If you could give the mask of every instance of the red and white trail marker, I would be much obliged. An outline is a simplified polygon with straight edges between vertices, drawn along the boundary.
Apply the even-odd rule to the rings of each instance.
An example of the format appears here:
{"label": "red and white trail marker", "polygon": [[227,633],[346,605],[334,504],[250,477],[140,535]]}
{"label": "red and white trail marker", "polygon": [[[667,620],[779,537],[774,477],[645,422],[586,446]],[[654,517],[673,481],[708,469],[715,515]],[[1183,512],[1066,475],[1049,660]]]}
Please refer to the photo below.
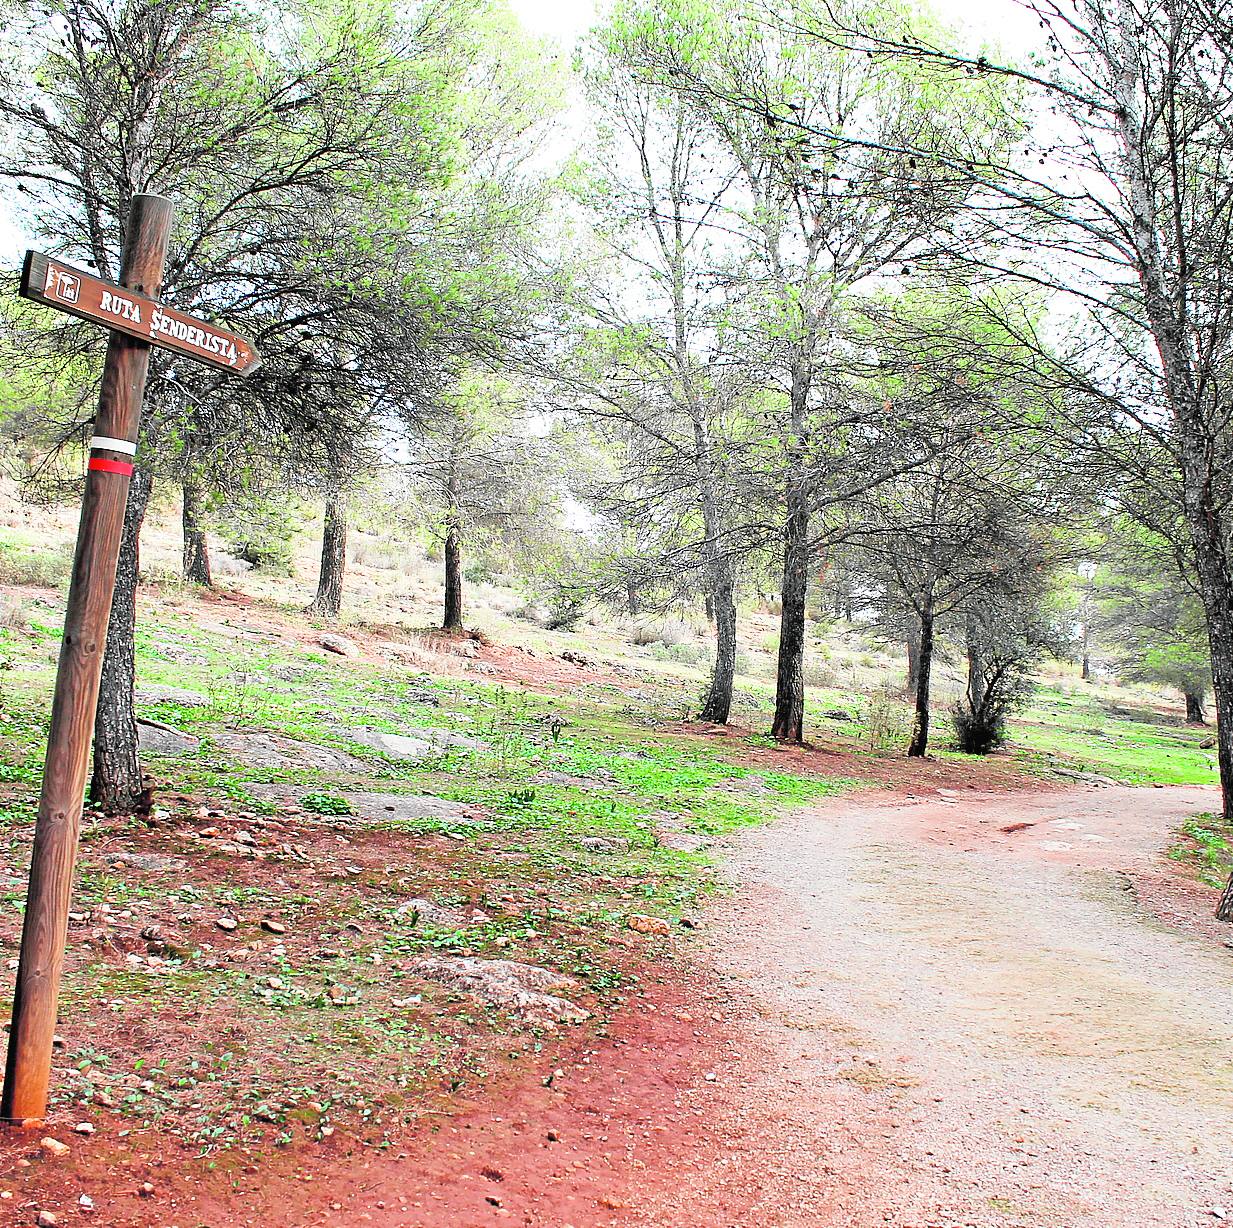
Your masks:
{"label": "red and white trail marker", "polygon": [[261,360],[252,345],[241,337],[159,303],[155,296],[161,288],[172,210],[169,199],[143,193],[132,198],[128,212],[120,284],[108,282],[34,251],[27,254],[19,290],[24,297],[104,326],[109,332],[68,599],[35,832],[3,1087],[0,1091],[0,1121],[27,1122],[42,1119],[46,1111],[73,880],[104,650],[151,346],[162,347],[239,376],[251,373]]}

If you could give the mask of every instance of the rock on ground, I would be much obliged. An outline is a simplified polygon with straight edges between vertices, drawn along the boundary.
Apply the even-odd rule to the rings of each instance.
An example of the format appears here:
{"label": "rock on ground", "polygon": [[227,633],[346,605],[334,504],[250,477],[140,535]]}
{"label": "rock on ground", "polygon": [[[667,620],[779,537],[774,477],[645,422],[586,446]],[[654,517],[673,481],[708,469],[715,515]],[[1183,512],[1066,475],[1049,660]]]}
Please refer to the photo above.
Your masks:
{"label": "rock on ground", "polygon": [[135,688],[135,700],[140,705],[153,705],[163,703],[173,703],[181,706],[206,708],[211,706],[211,699],[203,693],[170,685],[156,684],[146,684]]}
{"label": "rock on ground", "polygon": [[221,748],[251,766],[263,768],[306,767],[366,775],[369,767],[354,757],[343,752],[275,734],[256,732],[222,731],[214,739]]}
{"label": "rock on ground", "polygon": [[426,818],[463,819],[468,817],[472,809],[469,804],[426,795],[409,795],[368,792],[347,792],[342,794],[352,807],[354,814],[361,819],[408,821]]}
{"label": "rock on ground", "polygon": [[469,993],[482,1003],[518,1014],[531,1023],[558,1022],[581,1023],[591,1016],[589,1012],[558,994],[581,988],[576,980],[545,968],[513,961],[463,957],[425,957],[413,962],[407,970],[447,987]]}
{"label": "rock on ground", "polygon": [[453,748],[468,749],[481,748],[484,744],[476,739],[444,729],[417,729],[414,735],[395,734],[369,729],[340,727],[337,732],[342,736],[406,762],[419,762],[440,755]]}
{"label": "rock on ground", "polygon": [[442,905],[423,898],[414,898],[404,902],[396,910],[396,914],[404,916],[412,915],[416,923],[421,922],[431,926],[447,929],[460,929],[472,923],[470,917],[461,910]]}
{"label": "rock on ground", "polygon": [[357,657],[361,655],[361,650],[355,642],[344,636],[336,633],[328,632],[320,635],[318,639],[320,646],[330,653],[347,657]]}
{"label": "rock on ground", "polygon": [[158,725],[138,720],[138,740],[140,751],[144,754],[168,757],[175,757],[193,754],[200,745],[200,739],[194,736],[164,725]]}

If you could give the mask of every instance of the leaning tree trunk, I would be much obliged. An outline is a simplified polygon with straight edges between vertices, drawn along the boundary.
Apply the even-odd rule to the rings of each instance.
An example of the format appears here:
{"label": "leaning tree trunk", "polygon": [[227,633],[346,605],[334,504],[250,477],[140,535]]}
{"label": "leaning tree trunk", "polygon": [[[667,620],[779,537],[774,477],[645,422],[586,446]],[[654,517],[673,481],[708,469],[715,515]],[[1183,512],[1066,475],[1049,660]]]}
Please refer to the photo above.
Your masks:
{"label": "leaning tree trunk", "polygon": [[[1219,512],[1211,507],[1212,519],[1203,514],[1198,525],[1190,518],[1206,615],[1212,663],[1212,689],[1216,713],[1216,741],[1225,823],[1233,823],[1233,577],[1230,573]],[[1221,920],[1233,922],[1233,876],[1222,893],[1215,915]],[[1213,494],[1207,485],[1204,502]]]}
{"label": "leaning tree trunk", "polygon": [[182,572],[184,580],[189,583],[210,587],[212,583],[207,539],[202,523],[202,488],[195,479],[189,478],[182,483],[182,519],[183,541]]}
{"label": "leaning tree trunk", "polygon": [[99,697],[94,726],[93,773],[89,791],[92,806],[109,814],[124,815],[138,812],[148,807],[148,796],[143,785],[134,702],[135,674],[135,623],[140,535],[152,485],[150,471],[136,467],[131,478],[126,508],[114,592],[103,659]]}
{"label": "leaning tree trunk", "polygon": [[920,614],[918,676],[916,690],[912,736],[907,752],[909,757],[924,757],[927,752],[929,733],[931,673],[934,644],[934,613],[931,598],[923,604]]}
{"label": "leaning tree trunk", "polygon": [[[1165,276],[1161,260],[1160,236],[1171,224],[1158,218],[1155,188],[1146,175],[1141,136],[1145,129],[1138,98],[1136,34],[1128,22],[1113,62],[1117,128],[1125,153],[1126,192],[1133,209],[1132,238],[1144,305],[1161,364],[1179,452],[1184,516],[1194,551],[1209,640],[1217,727],[1216,737],[1224,822],[1233,824],[1233,569],[1228,551],[1229,529],[1223,503],[1216,488],[1218,475],[1212,445],[1216,432],[1205,415],[1191,357],[1193,328]],[[1218,919],[1233,922],[1233,876],[1223,891],[1215,913]]]}
{"label": "leaning tree trunk", "polygon": [[347,520],[341,497],[335,496],[326,501],[319,580],[316,596],[308,608],[307,613],[329,620],[335,620],[340,616],[346,559]]}
{"label": "leaning tree trunk", "polygon": [[448,526],[444,546],[444,614],[442,628],[447,631],[461,631],[463,627],[463,583],[461,567],[462,547],[462,536],[458,522],[454,518]]}

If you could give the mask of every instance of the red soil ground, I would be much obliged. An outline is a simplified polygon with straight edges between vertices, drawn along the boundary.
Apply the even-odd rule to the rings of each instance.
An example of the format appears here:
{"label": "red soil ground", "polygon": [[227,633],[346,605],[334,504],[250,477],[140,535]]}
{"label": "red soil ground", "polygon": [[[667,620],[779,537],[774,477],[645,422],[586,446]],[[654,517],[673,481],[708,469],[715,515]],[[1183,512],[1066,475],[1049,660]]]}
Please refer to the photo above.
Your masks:
{"label": "red soil ground", "polygon": [[[469,1228],[513,1222],[531,1228],[996,1228],[1194,1228],[1233,1213],[1233,1155],[1226,1126],[1233,1106],[1233,1025],[1226,1009],[1230,954],[1220,927],[1195,921],[1213,902],[1164,869],[1158,854],[1179,820],[1212,804],[1204,789],[1091,789],[950,795],[874,795],[845,799],[741,837],[729,852],[735,893],[710,916],[682,959],[597,1042],[578,1032],[552,1070],[539,1064],[407,1137],[399,1153],[377,1152],[338,1137],[314,1155],[261,1160],[233,1191],[218,1176],[190,1185],[163,1168],[126,1169],[117,1141],[92,1140],[64,1161],[31,1157],[35,1165],[69,1166],[83,1185],[156,1183],[154,1197],[119,1196],[103,1224],[171,1228],[368,1223],[381,1228]],[[34,1223],[29,1203],[5,1223]]]}

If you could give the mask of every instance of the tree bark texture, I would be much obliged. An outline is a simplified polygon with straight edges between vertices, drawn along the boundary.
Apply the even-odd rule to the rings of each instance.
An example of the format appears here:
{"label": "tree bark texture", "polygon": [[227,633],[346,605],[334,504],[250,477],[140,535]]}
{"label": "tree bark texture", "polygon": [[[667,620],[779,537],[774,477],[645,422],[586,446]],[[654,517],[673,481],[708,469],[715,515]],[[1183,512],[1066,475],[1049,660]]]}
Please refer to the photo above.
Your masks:
{"label": "tree bark texture", "polygon": [[94,724],[93,773],[89,792],[92,805],[108,814],[123,815],[140,812],[148,800],[142,777],[134,703],[135,673],[135,630],[136,596],[140,563],[140,535],[152,486],[150,471],[137,467],[131,477],[102,670],[99,698]]}
{"label": "tree bark texture", "polygon": [[[1145,314],[1158,354],[1173,422],[1182,481],[1183,512],[1194,551],[1209,639],[1217,726],[1217,749],[1225,822],[1233,822],[1233,571],[1228,549],[1229,531],[1213,461],[1218,423],[1205,414],[1201,398],[1215,393],[1201,391],[1195,368],[1194,331],[1186,299],[1175,294],[1165,270],[1161,234],[1168,228],[1185,229],[1185,220],[1176,215],[1163,219],[1158,211],[1159,198],[1147,170],[1151,160],[1141,143],[1144,126],[1138,91],[1137,33],[1127,8],[1122,39],[1112,59],[1114,93],[1119,105],[1116,116],[1124,156],[1122,168],[1132,219],[1131,234]],[[1233,875],[1218,902],[1216,917],[1233,922]]]}
{"label": "tree bark texture", "polygon": [[934,613],[932,601],[928,600],[923,606],[920,613],[919,658],[912,736],[907,752],[909,757],[925,757],[928,748],[930,713],[931,672],[934,647]]}
{"label": "tree bark texture", "polygon": [[203,491],[196,479],[186,478],[182,484],[182,521],[183,541],[182,574],[186,582],[207,587],[212,586],[208,545],[203,525]]}
{"label": "tree bark texture", "polygon": [[906,637],[906,654],[907,662],[906,685],[909,691],[914,691],[917,685],[919,677],[919,636],[915,631],[909,630]]}
{"label": "tree bark texture", "polygon": [[448,526],[444,547],[444,605],[443,630],[460,632],[463,628],[463,584],[461,568],[462,548],[461,530],[455,521]]}
{"label": "tree bark texture", "polygon": [[340,497],[335,496],[326,501],[319,580],[316,596],[308,608],[308,613],[329,620],[334,620],[340,617],[346,561],[347,520],[345,507]]}
{"label": "tree bark texture", "polygon": [[805,419],[810,382],[809,366],[805,361],[794,372],[791,396],[792,420],[786,483],[786,512],[780,637],[777,666],[776,697],[772,734],[779,741],[798,743],[802,741],[805,693],[804,666],[806,631],[806,606],[808,590],[810,509],[804,454]]}
{"label": "tree bark texture", "polygon": [[1187,691],[1184,694],[1186,709],[1186,721],[1190,723],[1204,724],[1206,720],[1204,705],[1204,696],[1199,693]]}
{"label": "tree bark texture", "polygon": [[701,720],[725,725],[730,717],[735,669],[737,637],[737,614],[731,569],[726,558],[717,561],[717,573],[710,596],[713,604],[716,633],[716,656],[709,687],[699,715]]}

